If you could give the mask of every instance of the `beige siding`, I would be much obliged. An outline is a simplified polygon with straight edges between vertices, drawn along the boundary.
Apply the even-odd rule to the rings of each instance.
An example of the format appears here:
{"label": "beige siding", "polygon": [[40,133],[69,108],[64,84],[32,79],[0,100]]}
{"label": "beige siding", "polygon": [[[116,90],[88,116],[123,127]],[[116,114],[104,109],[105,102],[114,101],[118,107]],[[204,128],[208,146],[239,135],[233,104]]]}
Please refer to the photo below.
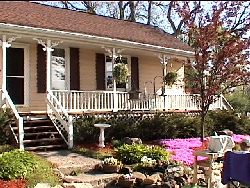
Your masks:
{"label": "beige siding", "polygon": [[91,50],[81,49],[80,50],[80,90],[96,90],[96,79],[95,62],[95,52]]}
{"label": "beige siding", "polygon": [[32,44],[30,45],[29,56],[29,60],[30,60],[29,64],[29,68],[30,72],[29,78],[30,82],[29,87],[30,94],[29,92],[30,98],[30,110],[46,110],[46,103],[45,98],[46,100],[46,94],[44,93],[37,93],[37,67],[36,69],[37,63],[37,48],[36,50],[37,44]]}
{"label": "beige siding", "polygon": [[[153,83],[154,77],[158,76],[162,76],[162,70],[160,62],[158,58],[154,57],[144,56],[140,56],[139,59],[139,83],[140,91],[144,91],[146,85],[147,92],[149,93],[153,93]],[[158,77],[155,80],[156,91],[161,88],[162,78]],[[153,82],[151,83],[148,82]]]}
{"label": "beige siding", "polygon": [[0,89],[2,86],[2,48],[0,48],[0,71],[1,69],[0,74]]}
{"label": "beige siding", "polygon": [[[144,56],[140,56],[139,59],[139,73],[140,87],[140,91],[144,91],[145,88],[145,86],[148,93],[153,93],[153,86],[154,78],[157,76],[162,76],[163,72],[162,68],[162,64],[160,62],[159,58],[155,57]],[[168,65],[167,66],[167,71],[176,71],[178,75],[178,80],[183,80],[184,76],[184,67],[182,63],[177,61],[169,61]],[[157,77],[155,80],[155,84],[156,92],[159,90],[161,90],[162,83],[162,79],[161,77]],[[180,84],[180,82],[177,83]]]}

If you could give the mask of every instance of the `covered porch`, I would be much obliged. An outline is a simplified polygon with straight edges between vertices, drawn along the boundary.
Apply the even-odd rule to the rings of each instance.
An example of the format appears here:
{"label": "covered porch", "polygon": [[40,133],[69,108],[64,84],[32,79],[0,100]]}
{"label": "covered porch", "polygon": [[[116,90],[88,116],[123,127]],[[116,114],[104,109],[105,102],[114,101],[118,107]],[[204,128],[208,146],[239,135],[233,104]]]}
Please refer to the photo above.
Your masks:
{"label": "covered porch", "polygon": [[[24,149],[24,141],[25,137],[24,124],[25,120],[21,115],[24,111],[28,114],[31,112],[44,111],[69,148],[73,148],[73,119],[76,114],[81,114],[87,112],[114,111],[112,112],[123,111],[186,111],[199,110],[198,95],[194,95],[186,94],[184,90],[184,64],[180,62],[188,57],[192,57],[192,53],[181,51],[141,45],[130,48],[130,44],[113,41],[113,43],[102,42],[97,44],[98,39],[93,39],[92,43],[82,36],[80,41],[74,36],[66,34],[59,41],[56,36],[57,32],[52,32],[50,37],[44,37],[44,32],[38,36],[33,33],[16,35],[4,34],[1,41],[2,69],[1,80],[2,84],[1,93],[1,106],[10,108],[15,115],[17,128],[18,133],[15,133],[13,128],[11,128],[16,140],[20,148]],[[119,87],[115,78],[110,74],[114,69],[118,57],[124,59],[131,73],[126,84]],[[163,79],[169,70],[178,72],[178,82],[171,87],[167,87],[164,83]],[[211,107],[211,109],[220,109],[227,108],[224,97],[222,95]],[[16,65],[16,59],[23,60],[18,62],[22,70],[19,75],[12,73],[17,69],[12,69],[11,65]],[[62,63],[63,71],[59,72],[61,76],[55,76],[59,69],[53,65]],[[16,51],[20,52],[18,56],[14,56]],[[10,57],[19,57],[14,59],[12,63]],[[111,85],[108,79],[111,75]],[[174,61],[177,59],[181,61]]]}

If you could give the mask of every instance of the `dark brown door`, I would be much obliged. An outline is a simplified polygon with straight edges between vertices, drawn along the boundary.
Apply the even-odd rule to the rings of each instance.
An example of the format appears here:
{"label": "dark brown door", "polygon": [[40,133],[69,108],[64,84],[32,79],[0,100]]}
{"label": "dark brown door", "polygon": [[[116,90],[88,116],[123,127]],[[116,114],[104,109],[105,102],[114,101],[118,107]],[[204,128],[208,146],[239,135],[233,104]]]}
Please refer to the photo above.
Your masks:
{"label": "dark brown door", "polygon": [[7,90],[14,104],[24,104],[24,49],[22,48],[8,48],[6,53],[7,67],[6,84]]}

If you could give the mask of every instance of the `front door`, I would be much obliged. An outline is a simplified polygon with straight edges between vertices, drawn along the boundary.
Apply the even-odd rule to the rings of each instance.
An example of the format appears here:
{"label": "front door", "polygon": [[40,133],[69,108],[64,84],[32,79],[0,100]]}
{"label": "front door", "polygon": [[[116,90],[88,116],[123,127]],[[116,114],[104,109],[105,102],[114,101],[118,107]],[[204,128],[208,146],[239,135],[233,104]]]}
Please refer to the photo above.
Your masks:
{"label": "front door", "polygon": [[7,69],[6,72],[6,84],[7,90],[11,99],[12,99],[13,103],[19,105],[23,105],[24,103],[24,48],[11,48],[11,47],[7,49],[6,54]]}

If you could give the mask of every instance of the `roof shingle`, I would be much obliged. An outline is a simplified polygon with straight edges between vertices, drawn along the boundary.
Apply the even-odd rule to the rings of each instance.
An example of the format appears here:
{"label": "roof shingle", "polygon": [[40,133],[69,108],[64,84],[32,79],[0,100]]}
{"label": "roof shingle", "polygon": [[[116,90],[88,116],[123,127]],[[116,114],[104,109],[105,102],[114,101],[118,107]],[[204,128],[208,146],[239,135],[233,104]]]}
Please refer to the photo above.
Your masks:
{"label": "roof shingle", "polygon": [[52,7],[35,3],[26,2],[0,1],[0,23],[4,23],[35,27],[64,31],[80,33],[110,38],[117,39],[127,40],[140,43],[154,45],[169,48],[179,49],[189,51],[193,51],[191,47],[175,38],[169,34],[164,32],[163,31],[152,26],[137,23],[128,21],[124,21],[112,18],[102,16],[94,15],[87,13]]}

